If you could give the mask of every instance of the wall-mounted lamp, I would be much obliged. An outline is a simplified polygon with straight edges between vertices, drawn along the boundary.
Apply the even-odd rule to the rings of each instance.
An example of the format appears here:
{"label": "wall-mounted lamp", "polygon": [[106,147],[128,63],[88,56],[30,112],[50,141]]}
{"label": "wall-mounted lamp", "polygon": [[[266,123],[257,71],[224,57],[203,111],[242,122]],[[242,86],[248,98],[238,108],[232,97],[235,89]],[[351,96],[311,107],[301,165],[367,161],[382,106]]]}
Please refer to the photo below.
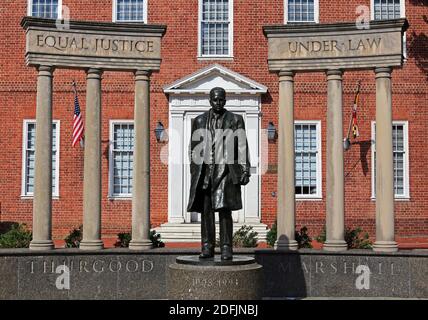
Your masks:
{"label": "wall-mounted lamp", "polygon": [[349,138],[345,138],[343,143],[344,147],[344,150],[347,151],[351,148],[351,143]]}
{"label": "wall-mounted lamp", "polygon": [[164,139],[165,133],[165,129],[162,123],[159,121],[157,124],[156,128],[154,130],[157,142],[161,142],[165,141],[165,137]]}
{"label": "wall-mounted lamp", "polygon": [[275,140],[277,136],[277,132],[276,128],[273,123],[274,122],[269,122],[268,126],[267,127],[267,131],[268,141],[275,141]]}

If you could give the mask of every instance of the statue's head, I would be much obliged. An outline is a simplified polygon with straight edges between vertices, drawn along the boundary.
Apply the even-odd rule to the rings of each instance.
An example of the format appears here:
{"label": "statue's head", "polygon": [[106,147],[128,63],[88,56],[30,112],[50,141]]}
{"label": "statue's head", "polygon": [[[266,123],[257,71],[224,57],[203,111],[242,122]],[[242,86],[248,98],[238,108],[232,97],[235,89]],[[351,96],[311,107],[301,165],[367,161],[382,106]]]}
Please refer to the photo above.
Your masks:
{"label": "statue's head", "polygon": [[214,87],[210,92],[210,104],[214,112],[219,113],[223,110],[226,103],[226,93],[224,89],[220,87]]}

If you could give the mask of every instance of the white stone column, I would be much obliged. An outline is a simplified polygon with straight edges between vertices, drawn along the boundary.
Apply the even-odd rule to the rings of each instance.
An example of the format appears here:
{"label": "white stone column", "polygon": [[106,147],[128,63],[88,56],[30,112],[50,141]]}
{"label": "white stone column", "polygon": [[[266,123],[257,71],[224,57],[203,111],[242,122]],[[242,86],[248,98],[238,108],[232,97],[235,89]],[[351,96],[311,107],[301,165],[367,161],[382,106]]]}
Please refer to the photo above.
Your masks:
{"label": "white stone column", "polygon": [[83,227],[83,238],[80,244],[80,249],[87,250],[95,250],[103,248],[103,243],[101,239],[101,82],[102,70],[92,68],[87,71],[87,83],[85,129],[84,166]]}
{"label": "white stone column", "polygon": [[134,140],[133,185],[132,210],[132,239],[128,248],[135,250],[149,249],[153,247],[150,238],[150,72],[141,70],[135,73],[135,97],[134,120]]}
{"label": "white stone column", "polygon": [[38,70],[37,91],[36,122],[35,161],[35,171],[33,209],[33,238],[30,244],[30,249],[35,250],[42,250],[53,249],[54,245],[52,239],[52,95],[53,69],[51,66],[39,66]]}
{"label": "white stone column", "polygon": [[279,74],[279,95],[278,118],[278,183],[277,187],[278,191],[277,210],[277,240],[275,244],[276,249],[294,250],[298,249],[298,245],[295,239],[295,154],[294,131],[294,73],[290,71],[281,71]]}
{"label": "white stone column", "polygon": [[391,78],[392,68],[375,68],[376,80],[376,240],[373,247],[374,251],[394,252],[399,249],[395,241],[394,226],[394,209],[393,158],[392,127],[392,91]]}
{"label": "white stone column", "polygon": [[326,193],[327,197],[326,202],[326,241],[324,244],[323,249],[327,251],[341,251],[347,249],[347,245],[344,239],[345,232],[344,219],[344,171],[343,138],[343,125],[342,104],[343,100],[342,93],[342,70],[327,70],[328,94],[327,119],[327,148],[326,161],[327,167],[326,171],[327,179]]}
{"label": "white stone column", "polygon": [[184,118],[184,110],[179,111],[171,111],[169,127],[169,152],[168,175],[169,198],[168,217],[168,223],[184,223],[186,214],[190,215],[191,214],[186,212],[186,208],[187,200],[183,202],[183,195],[189,188],[185,191],[180,188],[175,188],[175,186],[183,186],[185,181],[187,170],[189,170],[188,147],[189,141],[185,141]]}
{"label": "white stone column", "polygon": [[259,200],[259,187],[260,167],[258,163],[259,161],[259,139],[260,133],[258,129],[260,125],[260,114],[259,110],[246,111],[246,122],[247,138],[250,157],[250,162],[253,170],[257,168],[256,172],[253,171],[249,182],[242,190],[243,194],[245,191],[245,199],[246,203],[244,204],[245,208],[245,217],[242,217],[242,223],[251,224],[260,224]]}

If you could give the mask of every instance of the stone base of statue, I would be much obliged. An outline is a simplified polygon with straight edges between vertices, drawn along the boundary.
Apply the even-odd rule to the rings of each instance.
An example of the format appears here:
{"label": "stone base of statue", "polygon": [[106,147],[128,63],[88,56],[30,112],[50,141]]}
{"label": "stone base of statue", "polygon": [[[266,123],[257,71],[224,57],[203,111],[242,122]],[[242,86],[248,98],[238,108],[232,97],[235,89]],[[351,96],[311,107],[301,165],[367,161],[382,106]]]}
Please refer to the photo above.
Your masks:
{"label": "stone base of statue", "polygon": [[170,265],[167,276],[168,299],[191,300],[256,300],[262,298],[263,290],[263,279],[262,266],[256,263],[255,258],[244,256],[234,256],[232,260],[221,260],[219,255],[209,259],[201,259],[197,256],[183,256],[177,257],[176,262]]}

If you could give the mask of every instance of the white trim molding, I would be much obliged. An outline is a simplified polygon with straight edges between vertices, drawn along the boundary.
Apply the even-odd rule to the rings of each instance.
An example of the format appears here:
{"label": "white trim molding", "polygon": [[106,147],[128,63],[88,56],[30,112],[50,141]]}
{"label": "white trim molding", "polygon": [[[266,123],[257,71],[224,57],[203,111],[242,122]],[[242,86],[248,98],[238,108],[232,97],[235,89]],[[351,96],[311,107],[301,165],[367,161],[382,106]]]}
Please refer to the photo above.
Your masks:
{"label": "white trim molding", "polygon": [[[33,12],[32,10],[33,4],[33,0],[27,0],[27,16],[33,16]],[[62,0],[58,0],[58,6],[57,10],[58,10],[57,14],[57,18],[55,19],[62,19],[62,2],[63,2]]]}
{"label": "white trim molding", "polygon": [[322,200],[322,139],[321,120],[295,120],[293,125],[316,125],[316,136],[317,143],[316,162],[317,160],[316,169],[316,176],[317,182],[316,181],[317,194],[295,194],[296,200],[300,201],[305,200],[311,201],[316,200]]}
{"label": "white trim molding", "polygon": [[[228,84],[224,83],[227,93],[240,94],[263,94],[267,92],[267,87],[233,71],[219,64],[214,64],[201,69],[194,73],[177,80],[171,84],[164,86],[164,92],[168,94],[208,94],[211,89],[216,83],[216,81],[227,81]],[[207,82],[208,77],[215,78],[212,82]]]}
{"label": "white trim molding", "polygon": [[289,22],[288,19],[288,6],[289,0],[284,0],[284,24],[293,23],[311,23],[311,22],[315,23],[319,23],[319,0],[314,0],[314,21],[293,21]]}
{"label": "white trim molding", "polygon": [[203,4],[203,0],[198,0],[198,47],[197,56],[198,60],[233,60],[233,55],[234,55],[233,51],[234,45],[233,41],[234,37],[233,38],[234,30],[234,0],[229,0],[229,14],[228,12],[229,20],[229,26],[228,30],[229,34],[228,35],[229,53],[226,55],[210,55],[202,54],[202,24]]}
{"label": "white trim molding", "polygon": [[[404,149],[403,166],[404,173],[403,174],[403,189],[404,193],[401,195],[396,195],[394,187],[394,197],[396,201],[403,200],[408,200],[410,199],[409,160],[409,150],[408,127],[408,121],[393,121],[393,126],[398,125],[403,126],[403,145]],[[371,135],[372,139],[371,158],[371,199],[374,200],[376,199],[375,173],[375,163],[374,158],[376,150],[375,131],[375,121],[371,121]]]}
{"label": "white trim molding", "polygon": [[143,20],[117,20],[117,0],[113,0],[112,3],[112,22],[131,22],[142,23],[140,22],[147,24],[148,22],[148,1],[150,0],[142,0],[143,2]]}
{"label": "white trim molding", "polygon": [[114,132],[114,126],[121,124],[134,124],[134,120],[126,119],[110,119],[109,122],[109,147],[108,151],[109,155],[108,186],[108,200],[132,200],[132,193],[126,194],[115,194],[114,191],[114,176],[113,178],[114,170],[113,148]]}
{"label": "white trim molding", "polygon": [[[27,151],[28,127],[29,124],[36,124],[36,119],[24,119],[23,122],[22,150],[21,180],[21,199],[33,199],[33,193],[27,192],[26,187],[27,168],[26,164],[27,158],[26,149]],[[60,170],[59,172],[60,164],[60,120],[53,120],[52,123],[55,124],[56,134],[56,148],[55,171],[56,172],[55,179],[55,188],[52,192],[52,196],[55,200],[59,198],[59,191],[60,187],[59,182]]]}

